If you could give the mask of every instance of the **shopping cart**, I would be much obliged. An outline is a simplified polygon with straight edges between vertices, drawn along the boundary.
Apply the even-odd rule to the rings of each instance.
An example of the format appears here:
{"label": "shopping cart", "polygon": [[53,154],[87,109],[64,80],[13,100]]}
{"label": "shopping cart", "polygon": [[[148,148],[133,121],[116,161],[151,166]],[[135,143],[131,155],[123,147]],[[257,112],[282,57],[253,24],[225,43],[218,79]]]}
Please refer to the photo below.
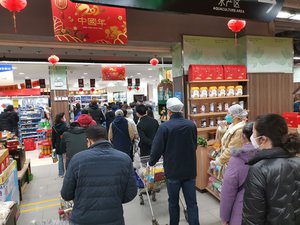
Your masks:
{"label": "shopping cart", "polygon": [[60,207],[58,211],[59,217],[60,220],[63,221],[69,221],[73,207],[74,204],[73,201],[65,201],[65,200],[61,198],[60,203]]}
{"label": "shopping cart", "polygon": [[[147,166],[147,164],[149,160],[149,156],[145,156],[147,157],[140,157],[141,167],[137,170],[135,171],[136,181],[137,186],[139,189],[140,206],[145,204],[143,195],[146,195],[147,197],[151,213],[152,219],[152,225],[159,225],[159,224],[154,214],[154,213],[151,201],[156,201],[156,193],[160,192],[161,189],[165,183],[166,180],[164,172],[163,164],[163,160],[161,159],[155,166],[151,167]],[[187,209],[182,200],[180,196],[180,203],[184,209],[184,213],[186,220],[188,220],[187,213]],[[151,195],[151,200],[150,198]]]}

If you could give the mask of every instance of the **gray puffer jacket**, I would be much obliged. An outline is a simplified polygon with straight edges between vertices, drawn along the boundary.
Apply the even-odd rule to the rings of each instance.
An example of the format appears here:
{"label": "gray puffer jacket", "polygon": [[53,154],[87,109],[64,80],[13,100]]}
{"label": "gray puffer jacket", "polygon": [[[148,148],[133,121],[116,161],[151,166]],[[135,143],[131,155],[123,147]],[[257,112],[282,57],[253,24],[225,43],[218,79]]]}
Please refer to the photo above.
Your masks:
{"label": "gray puffer jacket", "polygon": [[137,193],[137,188],[131,160],[128,155],[112,148],[111,144],[106,141],[101,141],[90,147],[89,150],[81,152],[75,155],[70,162],[63,184],[61,192],[62,198],[68,201],[74,200],[74,205],[71,218],[71,222],[77,225],[124,225],[123,210],[122,204],[133,200]]}

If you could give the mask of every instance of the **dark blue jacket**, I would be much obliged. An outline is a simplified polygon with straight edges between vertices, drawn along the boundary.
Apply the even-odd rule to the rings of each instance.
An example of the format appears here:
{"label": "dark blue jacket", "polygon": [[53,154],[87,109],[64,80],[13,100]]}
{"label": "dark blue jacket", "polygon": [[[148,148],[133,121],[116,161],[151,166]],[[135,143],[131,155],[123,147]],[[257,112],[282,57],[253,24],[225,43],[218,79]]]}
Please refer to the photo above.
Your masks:
{"label": "dark blue jacket", "polygon": [[131,201],[137,195],[137,188],[131,160],[126,154],[112,148],[111,144],[107,141],[102,141],[93,145],[86,151],[81,152],[75,155],[70,162],[65,176],[61,193],[62,198],[68,201],[74,200],[74,205],[72,213],[71,220],[74,224],[83,225],[124,225],[123,210],[122,204]]}
{"label": "dark blue jacket", "polygon": [[194,179],[196,176],[196,160],[197,138],[197,129],[195,125],[192,121],[184,119],[181,113],[174,113],[169,121],[163,123],[159,128],[152,144],[150,159],[149,164],[151,166],[155,165],[155,164],[160,158],[163,154],[165,174],[168,179]]}

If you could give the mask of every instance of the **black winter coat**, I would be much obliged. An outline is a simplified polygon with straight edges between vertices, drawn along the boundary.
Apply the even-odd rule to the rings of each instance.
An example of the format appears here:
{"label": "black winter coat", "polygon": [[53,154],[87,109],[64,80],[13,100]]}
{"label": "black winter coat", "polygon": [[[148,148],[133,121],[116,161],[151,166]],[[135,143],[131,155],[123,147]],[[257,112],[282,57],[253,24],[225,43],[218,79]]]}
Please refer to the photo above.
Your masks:
{"label": "black winter coat", "polygon": [[67,168],[70,161],[73,156],[78,153],[82,151],[87,149],[87,139],[85,131],[86,130],[80,127],[74,127],[76,128],[71,128],[67,131],[63,133],[61,141],[61,150],[62,152],[66,152],[66,168]]}
{"label": "black winter coat", "polygon": [[122,204],[133,200],[137,193],[137,188],[132,163],[128,155],[111,147],[113,146],[107,141],[103,141],[95,144],[86,151],[81,152],[75,155],[70,162],[63,184],[61,192],[62,198],[68,201],[74,200],[74,205],[71,217],[71,221],[75,224],[82,225],[124,225],[123,210]]}
{"label": "black winter coat", "polygon": [[64,132],[67,131],[67,126],[65,122],[60,122],[62,123],[56,124],[56,125],[52,127],[52,148],[55,149],[56,149],[56,154],[60,155],[66,153],[66,152],[61,150],[61,138]]}
{"label": "black winter coat", "polygon": [[105,119],[104,115],[102,111],[99,107],[98,105],[91,105],[89,109],[89,113],[90,115],[93,119],[94,121],[95,119],[96,123],[101,125],[105,120]]}
{"label": "black winter coat", "polygon": [[190,120],[184,119],[181,113],[177,113],[172,115],[170,120],[160,125],[152,144],[150,159],[149,164],[151,166],[155,165],[155,164],[160,158],[163,154],[165,174],[168,179],[175,179],[179,180],[190,179],[194,179],[196,176],[196,160],[197,138],[197,129],[194,123]]}
{"label": "black winter coat", "polygon": [[139,123],[137,125],[137,129],[139,134],[140,140],[139,144],[140,150],[140,155],[143,156],[149,156],[150,154],[152,143],[158,129],[159,126],[158,121],[148,116],[145,116],[141,118]]}
{"label": "black winter coat", "polygon": [[0,118],[0,131],[4,131],[5,130],[13,132],[17,132],[16,131],[18,127],[19,117],[17,113],[18,112],[11,111],[13,112],[5,112],[1,113]]}
{"label": "black winter coat", "polygon": [[243,214],[243,225],[300,225],[300,158],[297,157],[280,148],[272,148],[274,149],[263,150],[258,153],[254,158],[250,160],[248,164],[251,165],[246,182],[245,187]]}
{"label": "black winter coat", "polygon": [[106,127],[108,133],[110,126],[110,125],[113,121],[115,118],[115,111],[110,111],[108,112],[107,112],[105,116],[106,118]]}

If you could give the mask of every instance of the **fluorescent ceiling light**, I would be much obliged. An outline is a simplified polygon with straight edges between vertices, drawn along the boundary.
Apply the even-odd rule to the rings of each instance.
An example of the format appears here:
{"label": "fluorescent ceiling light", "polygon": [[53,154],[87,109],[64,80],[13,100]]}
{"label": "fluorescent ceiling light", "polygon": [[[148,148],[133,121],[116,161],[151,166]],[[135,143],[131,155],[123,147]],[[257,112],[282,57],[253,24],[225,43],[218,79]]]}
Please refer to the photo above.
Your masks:
{"label": "fluorescent ceiling light", "polygon": [[25,76],[25,79],[29,79],[31,78],[27,76],[26,78]]}
{"label": "fluorescent ceiling light", "polygon": [[287,19],[291,17],[292,16],[294,15],[290,13],[285,11],[280,11],[277,16],[277,18]]}
{"label": "fluorescent ceiling light", "polygon": [[17,74],[21,75],[24,75],[26,73],[21,72]]}
{"label": "fluorescent ceiling light", "polygon": [[300,22],[300,14],[295,14],[297,15],[294,15],[288,18],[294,20],[299,20]]}
{"label": "fluorescent ceiling light", "polygon": [[141,75],[141,73],[137,73],[137,75]]}
{"label": "fluorescent ceiling light", "polygon": [[84,75],[87,75],[89,73],[85,72]]}
{"label": "fluorescent ceiling light", "polygon": [[80,77],[83,79],[86,77],[82,76]]}
{"label": "fluorescent ceiling light", "polygon": [[152,76],[149,76],[149,78],[152,78]]}
{"label": "fluorescent ceiling light", "polygon": [[18,68],[14,66],[13,65],[12,69],[15,70]]}
{"label": "fluorescent ceiling light", "polygon": [[292,59],[296,60],[300,60],[300,57],[295,57]]}
{"label": "fluorescent ceiling light", "polygon": [[154,70],[152,68],[148,68],[149,71]]}

